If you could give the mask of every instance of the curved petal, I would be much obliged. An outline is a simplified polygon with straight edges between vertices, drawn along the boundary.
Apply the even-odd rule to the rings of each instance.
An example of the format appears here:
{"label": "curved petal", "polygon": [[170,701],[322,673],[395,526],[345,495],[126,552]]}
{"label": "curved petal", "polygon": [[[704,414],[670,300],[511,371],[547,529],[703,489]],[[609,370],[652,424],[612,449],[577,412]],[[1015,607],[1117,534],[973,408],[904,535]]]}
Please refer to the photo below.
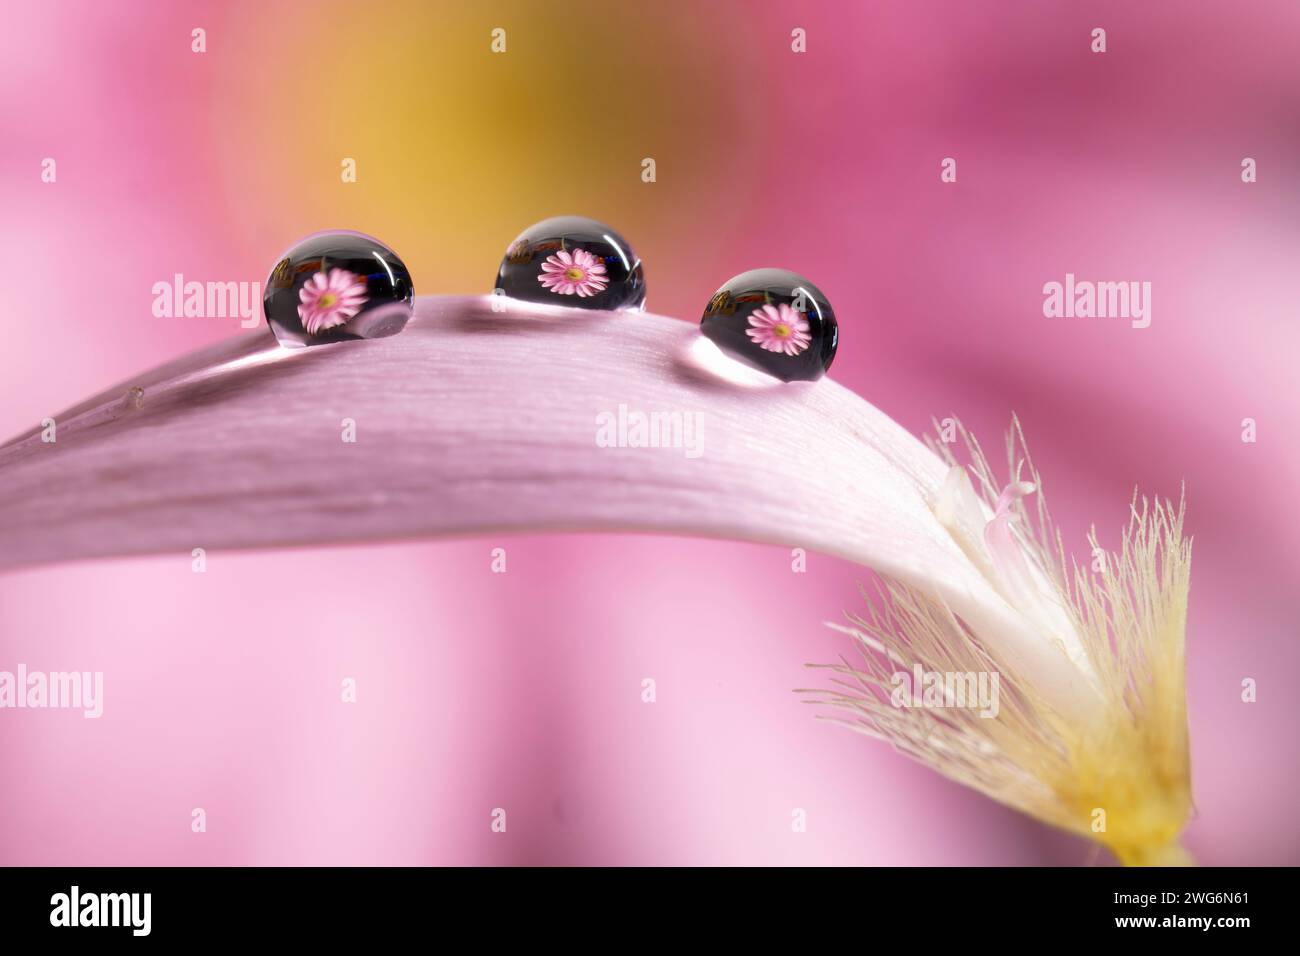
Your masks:
{"label": "curved petal", "polygon": [[[948,469],[927,447],[878,409],[832,380],[748,388],[718,377],[696,325],[647,313],[609,313],[509,302],[505,313],[494,313],[489,296],[423,298],[400,336],[285,350],[265,331],[201,352],[111,389],[58,418],[57,443],[44,444],[38,428],[0,448],[0,567],[73,559],[205,548],[248,548],[520,530],[631,530],[749,540],[809,548],[854,561],[943,599],[1064,713],[1087,711],[1087,684],[1059,650],[998,595],[931,510]],[[678,447],[601,447],[598,429],[629,415],[655,413],[677,427]],[[345,417],[356,422],[356,443],[340,440]],[[793,508],[789,488],[801,489]]]}

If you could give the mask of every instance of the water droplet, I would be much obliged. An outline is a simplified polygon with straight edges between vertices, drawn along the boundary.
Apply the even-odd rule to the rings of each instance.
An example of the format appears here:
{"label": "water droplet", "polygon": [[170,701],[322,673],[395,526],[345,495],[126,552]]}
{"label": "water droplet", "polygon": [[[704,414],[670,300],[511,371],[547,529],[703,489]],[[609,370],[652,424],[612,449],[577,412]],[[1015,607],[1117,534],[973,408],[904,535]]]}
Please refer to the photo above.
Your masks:
{"label": "water droplet", "polygon": [[748,271],[729,280],[711,298],[701,319],[701,332],[729,356],[784,381],[816,380],[829,370],[838,344],[838,325],[829,302],[821,291],[806,279],[788,270],[766,268]]}
{"label": "water droplet", "polygon": [[625,239],[609,227],[594,220],[575,216],[563,216],[548,219],[533,225],[518,236],[507,249],[496,278],[496,288],[510,298],[554,305],[607,310],[644,308],[646,293],[642,264]]}
{"label": "water droplet", "polygon": [[414,289],[407,267],[391,249],[370,236],[350,231],[319,232],[301,241],[280,258],[266,281],[263,311],[280,344],[295,347],[357,339],[386,337],[402,331],[411,315]]}

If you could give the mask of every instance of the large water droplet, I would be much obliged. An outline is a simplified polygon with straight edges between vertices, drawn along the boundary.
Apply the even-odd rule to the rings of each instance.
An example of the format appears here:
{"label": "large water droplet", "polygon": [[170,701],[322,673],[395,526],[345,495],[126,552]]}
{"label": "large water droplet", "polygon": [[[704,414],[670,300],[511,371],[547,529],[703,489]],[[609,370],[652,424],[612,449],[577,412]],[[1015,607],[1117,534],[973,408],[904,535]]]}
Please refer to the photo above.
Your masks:
{"label": "large water droplet", "polygon": [[701,321],[701,332],[729,356],[784,381],[817,380],[830,368],[838,343],[838,325],[829,302],[819,289],[802,276],[784,269],[767,268],[748,271],[732,278],[717,291],[708,303]]}
{"label": "large water droplet", "polygon": [[404,328],[412,312],[413,286],[407,267],[391,249],[370,236],[350,231],[319,232],[301,241],[282,256],[266,281],[264,300],[266,320],[282,345],[297,347],[353,339],[378,338],[396,334]]}
{"label": "large water droplet", "polygon": [[496,288],[509,298],[556,305],[608,310],[644,307],[646,292],[642,265],[625,239],[609,227],[592,219],[574,216],[563,216],[548,219],[533,225],[518,236],[507,249],[496,278]]}

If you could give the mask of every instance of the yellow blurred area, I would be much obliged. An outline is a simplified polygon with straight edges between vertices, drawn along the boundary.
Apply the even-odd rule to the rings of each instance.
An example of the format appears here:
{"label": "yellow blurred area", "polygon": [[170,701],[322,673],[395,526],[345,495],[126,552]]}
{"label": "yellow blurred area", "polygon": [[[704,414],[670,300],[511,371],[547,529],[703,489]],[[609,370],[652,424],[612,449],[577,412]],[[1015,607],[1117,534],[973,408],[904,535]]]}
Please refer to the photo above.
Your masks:
{"label": "yellow blurred area", "polygon": [[[682,7],[682,15],[648,18],[630,5],[608,3],[457,5],[412,2],[365,7],[341,3],[315,5],[310,16],[286,6],[270,6],[259,22],[230,24],[229,40],[255,69],[229,71],[238,86],[215,107],[214,129],[244,125],[243,141],[264,144],[264,150],[222,156],[230,201],[248,204],[249,228],[278,251],[304,233],[326,228],[353,228],[374,234],[400,253],[414,273],[418,294],[488,291],[505,244],[532,222],[557,214],[587,215],[607,222],[627,237],[648,265],[654,307],[654,277],[682,256],[712,256],[712,247],[745,212],[734,199],[746,194],[758,163],[727,148],[731,129],[762,120],[743,95],[744,79],[716,49],[743,41],[744,33],[707,9]],[[356,160],[357,182],[341,181],[343,159]],[[643,182],[643,159],[654,159],[656,182]],[[495,28],[504,29],[505,52],[492,52]],[[691,249],[682,248],[683,228],[693,237]]]}

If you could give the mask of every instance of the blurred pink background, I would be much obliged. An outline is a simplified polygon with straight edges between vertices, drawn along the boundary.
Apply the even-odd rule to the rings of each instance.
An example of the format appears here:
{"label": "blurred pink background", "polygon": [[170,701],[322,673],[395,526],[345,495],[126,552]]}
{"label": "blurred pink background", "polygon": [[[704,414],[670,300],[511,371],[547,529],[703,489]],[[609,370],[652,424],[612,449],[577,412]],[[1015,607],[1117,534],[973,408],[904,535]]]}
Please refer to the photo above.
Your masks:
{"label": "blurred pink background", "polygon": [[[833,375],[919,433],[933,416],[958,415],[992,446],[1018,411],[1069,546],[1082,555],[1090,522],[1113,547],[1133,489],[1175,497],[1185,481],[1195,553],[1188,645],[1194,786],[1198,809],[1186,843],[1204,864],[1300,863],[1297,788],[1300,648],[1296,261],[1300,246],[1300,8],[1293,3],[899,3],[568,3],[563,18],[538,3],[9,4],[0,36],[0,256],[7,265],[0,358],[0,440],[133,373],[240,331],[237,319],[155,319],[151,286],[181,272],[188,280],[261,281],[283,248],[318,228],[349,227],[380,236],[406,259],[420,295],[488,291],[503,247],[530,222],[561,212],[597,216],[624,232],[646,263],[651,310],[695,321],[716,286],[740,270],[776,264],[807,274],[835,303],[843,336]],[[207,574],[192,574],[189,554],[38,569],[0,577],[0,669],[103,670],[106,712],[96,721],[70,711],[0,711],[0,862],[12,864],[370,864],[403,863],[1076,864],[1106,858],[911,763],[882,744],[820,722],[790,689],[820,680],[803,668],[852,649],[821,624],[857,607],[861,569],[812,554],[807,575],[792,575],[785,549],[633,536],[548,536],[209,556]],[[1152,322],[1043,318],[1043,285],[1065,277],[1152,282]],[[509,573],[489,573],[493,547],[507,548]],[[345,677],[358,681],[357,705],[338,702]],[[958,160],[958,182],[940,183],[942,158]],[[507,53],[489,52],[492,28],[507,29]],[[1108,52],[1090,53],[1092,28],[1106,28]],[[357,160],[358,183],[340,182],[342,158]],[[1258,161],[1258,183],[1241,182],[1242,158]],[[1258,420],[1258,443],[1241,442],[1244,417]],[[495,807],[508,811],[507,834],[490,832]],[[207,811],[207,833],[190,832],[193,807]],[[791,833],[792,809],[807,811],[808,833]],[[1246,677],[1258,680],[1258,703],[1239,700]],[[657,182],[640,181],[642,158],[656,159]],[[807,30],[807,53],[791,52],[793,28]],[[640,702],[645,677],[657,681],[657,703]],[[57,182],[41,182],[44,158],[57,160]],[[191,52],[193,28],[206,30],[206,53]]]}

